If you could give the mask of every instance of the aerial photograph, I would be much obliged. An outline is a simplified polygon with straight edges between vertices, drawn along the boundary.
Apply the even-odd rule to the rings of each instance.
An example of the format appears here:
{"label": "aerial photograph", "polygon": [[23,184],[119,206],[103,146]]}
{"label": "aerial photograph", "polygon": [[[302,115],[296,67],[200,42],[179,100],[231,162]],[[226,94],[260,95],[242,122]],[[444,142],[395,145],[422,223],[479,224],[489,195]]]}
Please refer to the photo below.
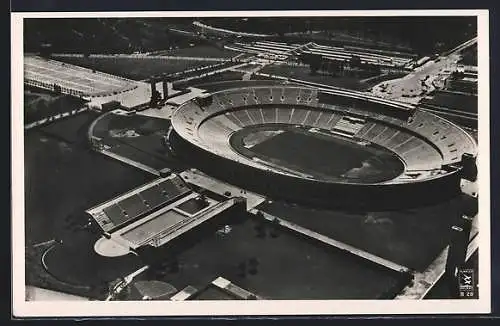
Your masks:
{"label": "aerial photograph", "polygon": [[26,301],[107,301],[298,300],[385,300],[478,299],[478,206],[478,16],[295,16],[129,17],[23,18],[24,174],[24,237]]}

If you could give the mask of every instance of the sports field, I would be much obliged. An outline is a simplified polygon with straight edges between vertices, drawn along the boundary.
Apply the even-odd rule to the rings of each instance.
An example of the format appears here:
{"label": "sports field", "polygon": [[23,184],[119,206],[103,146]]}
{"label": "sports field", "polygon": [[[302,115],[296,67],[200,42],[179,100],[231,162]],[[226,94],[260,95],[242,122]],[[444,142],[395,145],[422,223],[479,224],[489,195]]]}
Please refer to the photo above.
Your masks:
{"label": "sports field", "polygon": [[319,178],[337,181],[351,181],[359,183],[368,183],[385,181],[394,178],[403,172],[404,167],[399,159],[389,152],[379,148],[360,145],[354,142],[342,139],[336,136],[325,136],[298,128],[287,128],[286,131],[270,137],[248,149],[244,149],[238,145],[237,140],[233,140],[233,144],[246,155],[250,155],[279,166]]}
{"label": "sports field", "polygon": [[149,78],[155,75],[174,73],[194,68],[212,65],[216,63],[212,61],[176,59],[156,58],[147,58],[113,57],[92,57],[86,58],[82,57],[64,57],[58,58],[58,60],[88,68],[93,69],[111,74],[136,80],[141,80]]}
{"label": "sports field", "polygon": [[163,144],[163,136],[167,134],[170,123],[168,120],[146,116],[139,115],[127,116],[110,113],[100,118],[93,128],[93,136],[100,138],[102,143],[111,147],[109,151],[155,169],[159,170],[167,167],[175,171],[183,169],[184,165],[173,157],[168,150]]}

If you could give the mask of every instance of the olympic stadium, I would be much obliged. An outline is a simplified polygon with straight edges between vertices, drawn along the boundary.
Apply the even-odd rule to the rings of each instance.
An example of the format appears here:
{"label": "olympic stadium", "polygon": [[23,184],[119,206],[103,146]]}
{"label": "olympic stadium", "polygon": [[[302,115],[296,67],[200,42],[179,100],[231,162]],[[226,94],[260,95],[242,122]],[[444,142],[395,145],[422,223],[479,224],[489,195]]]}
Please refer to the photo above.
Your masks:
{"label": "olympic stadium", "polygon": [[[375,42],[368,34],[359,39],[343,32],[274,34],[252,29],[241,19],[241,30],[229,29],[232,19],[195,20],[185,18],[172,23],[159,20],[111,20],[105,24],[90,18],[85,25],[70,19],[62,21],[27,21],[29,38],[24,63],[25,105],[26,267],[30,298],[46,291],[57,291],[86,300],[172,300],[349,299],[406,299],[459,298],[455,269],[477,270],[478,243],[477,132],[477,61],[476,32],[464,27],[466,38],[448,38],[445,48],[435,49],[435,44]],[[42,40],[33,32],[43,24],[67,25],[83,34],[101,31],[94,55],[78,42],[61,42],[48,31]],[[128,23],[153,34],[149,52],[143,51],[144,39],[135,52],[115,34],[129,35]],[[303,24],[284,20],[282,28],[292,29]],[[278,23],[264,19],[260,23],[280,27]],[[102,48],[102,40],[110,40],[110,48]],[[167,28],[167,38],[157,31]],[[420,53],[440,52],[420,57]],[[389,34],[393,27],[379,32]],[[465,24],[457,18],[457,27]],[[327,24],[319,18],[315,24]]]}
{"label": "olympic stadium", "polygon": [[[426,194],[435,199],[437,192],[444,196],[456,195],[459,185],[462,155],[476,156],[476,144],[472,137],[457,126],[431,113],[416,111],[403,105],[347,92],[322,93],[313,88],[285,86],[261,86],[220,91],[201,98],[197,98],[180,106],[171,117],[173,131],[170,135],[170,141],[175,151],[194,162],[203,162],[200,168],[220,177],[238,182],[253,190],[280,196],[291,196],[287,199],[322,201],[326,203],[352,204],[356,205],[384,203],[384,198],[391,198],[389,204],[426,200]],[[315,196],[304,196],[303,193],[313,193]]]}

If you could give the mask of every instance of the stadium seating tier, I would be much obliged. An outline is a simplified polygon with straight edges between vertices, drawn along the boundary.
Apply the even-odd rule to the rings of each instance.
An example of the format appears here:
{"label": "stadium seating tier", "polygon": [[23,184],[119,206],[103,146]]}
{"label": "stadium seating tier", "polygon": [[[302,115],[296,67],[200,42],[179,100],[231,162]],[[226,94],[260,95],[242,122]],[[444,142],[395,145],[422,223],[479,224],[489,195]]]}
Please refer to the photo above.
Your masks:
{"label": "stadium seating tier", "polygon": [[[475,142],[464,130],[452,123],[428,112],[416,111],[410,120],[400,119],[370,110],[366,111],[358,105],[354,108],[345,105],[350,101],[347,94],[338,95],[347,98],[338,104],[327,104],[318,102],[318,92],[315,88],[292,86],[257,86],[217,92],[213,94],[213,103],[205,108],[198,107],[194,101],[187,102],[172,116],[172,125],[179,135],[199,147],[240,163],[269,170],[269,166],[262,166],[259,162],[243,157],[232,150],[229,140],[232,134],[240,129],[263,124],[289,124],[321,129],[330,132],[336,132],[354,139],[382,146],[398,155],[405,163],[407,171],[427,171],[439,169],[444,165],[458,163],[465,152],[476,155],[477,147]],[[185,125],[195,128],[187,132]],[[366,98],[366,106],[370,106],[370,99]],[[287,171],[276,171],[285,175]],[[397,178],[391,181],[397,182]]]}

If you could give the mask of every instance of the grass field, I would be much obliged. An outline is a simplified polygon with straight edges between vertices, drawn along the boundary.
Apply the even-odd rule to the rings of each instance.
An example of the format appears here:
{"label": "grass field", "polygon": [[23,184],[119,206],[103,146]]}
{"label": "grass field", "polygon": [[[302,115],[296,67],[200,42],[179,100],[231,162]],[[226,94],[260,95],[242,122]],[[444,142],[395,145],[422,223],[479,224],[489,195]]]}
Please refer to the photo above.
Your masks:
{"label": "grass field", "polygon": [[423,99],[420,103],[428,104],[450,108],[460,111],[477,114],[478,110],[478,99],[476,96],[468,95],[454,94],[443,92],[435,92],[432,99]]}
{"label": "grass field", "polygon": [[[289,130],[274,136],[252,147],[250,151],[260,158],[290,169],[318,177],[346,181],[353,181],[362,183],[379,182],[394,178],[404,170],[400,161],[392,155],[376,148],[362,146],[332,137],[323,137],[302,131]],[[355,178],[344,175],[349,171],[362,167]]]}
{"label": "grass field", "polygon": [[159,51],[155,52],[155,55],[181,56],[188,57],[196,57],[219,58],[230,58],[235,56],[239,54],[239,52],[234,51],[226,49],[221,49],[216,47],[204,45],[199,45],[193,47],[176,49],[170,50]]}
{"label": "grass field", "polygon": [[[95,126],[93,130],[93,135],[102,139],[103,143],[112,147],[109,151],[143,164],[157,170],[167,167],[175,171],[182,170],[184,165],[173,157],[163,144],[162,140],[170,126],[170,122],[166,120],[147,116],[136,115],[132,116],[128,116],[109,114],[102,117]],[[125,136],[125,132],[133,132],[134,136]]]}
{"label": "grass field", "polygon": [[[269,79],[263,80],[254,80],[244,81],[240,79],[236,80],[228,80],[208,82],[199,84],[196,84],[196,88],[197,87],[204,89],[208,92],[214,92],[232,88],[244,87],[261,86],[278,85],[279,83]],[[237,73],[240,75],[233,75],[237,77],[239,76],[241,77],[241,73]]]}
{"label": "grass field", "polygon": [[368,76],[362,78],[350,77],[338,77],[323,75],[321,74],[311,75],[309,67],[301,66],[275,65],[268,65],[258,72],[274,75],[303,80],[311,82],[319,83],[337,87],[346,88],[356,90],[364,90],[370,86],[359,81],[362,79],[368,78]]}
{"label": "grass field", "polygon": [[190,86],[203,88],[202,85],[217,82],[226,81],[237,80],[241,80],[243,75],[243,73],[235,71],[223,71],[223,72],[204,77],[194,80],[190,81],[188,85]]}
{"label": "grass field", "polygon": [[29,87],[27,87],[24,92],[24,122],[29,123],[43,119],[60,113],[69,112],[73,110],[83,108],[85,101],[68,95],[62,95],[47,91]]}
{"label": "grass field", "polygon": [[145,182],[154,178],[152,175],[122,164],[90,150],[83,145],[86,129],[91,118],[83,114],[59,121],[41,130],[33,130],[26,133],[25,138],[25,155],[26,241],[31,242],[38,242],[66,236],[65,219],[70,215],[78,215],[82,211]]}
{"label": "grass field", "polygon": [[335,137],[317,134],[296,128],[279,128],[282,132],[266,139],[249,148],[245,148],[242,142],[251,137],[256,135],[255,131],[247,129],[240,133],[236,133],[231,139],[231,146],[247,157],[257,157],[264,161],[325,180],[364,183],[380,182],[392,179],[402,173],[404,168],[400,160],[391,153],[378,148],[364,146]]}
{"label": "grass field", "polygon": [[477,55],[478,57],[478,52],[477,45],[470,47],[466,50],[462,52],[462,57],[459,63],[466,65],[468,65],[477,66],[478,62]]}
{"label": "grass field", "polygon": [[237,69],[247,71],[251,71],[257,68],[261,67],[261,65],[255,64],[248,64],[244,66],[243,66]]}
{"label": "grass field", "polygon": [[[220,70],[226,68],[228,68],[234,65],[234,63],[228,62],[221,63],[221,62],[215,63],[217,62],[213,62],[211,66],[205,68],[201,68],[196,70],[183,73],[179,73],[175,75],[177,76],[178,74],[179,78],[187,78],[199,76],[208,73]],[[229,71],[224,71],[226,72],[222,72],[222,73],[226,73]]]}
{"label": "grass field", "polygon": [[98,115],[98,113],[90,111],[86,111],[70,117],[59,120],[55,123],[50,123],[39,128],[38,131],[46,136],[68,143],[84,147],[87,146],[87,139],[86,135],[87,129],[90,124]]}
{"label": "grass field", "polygon": [[110,57],[102,58],[91,57],[87,58],[81,57],[60,57],[58,60],[111,74],[136,80],[143,80],[155,75],[179,72],[192,68],[213,65],[213,61],[175,59],[149,58]]}
{"label": "grass field", "polygon": [[[180,289],[190,284],[199,290],[220,275],[241,287],[264,297],[274,299],[349,299],[376,298],[395,286],[399,280],[398,276],[389,271],[381,270],[354,257],[301,238],[287,231],[250,218],[241,223],[232,226],[232,231],[226,235],[212,234],[179,255],[179,271],[167,273],[161,280],[169,283]],[[256,268],[251,268],[252,260],[256,263]]]}
{"label": "grass field", "polygon": [[461,207],[463,203],[460,197],[452,200],[438,204],[404,210],[392,211],[348,211],[317,209],[280,202],[267,203],[263,204],[259,208],[266,212],[280,217],[332,238],[354,246],[395,262],[417,270],[423,270],[430,264],[449,242],[450,238],[449,227],[461,217]]}

